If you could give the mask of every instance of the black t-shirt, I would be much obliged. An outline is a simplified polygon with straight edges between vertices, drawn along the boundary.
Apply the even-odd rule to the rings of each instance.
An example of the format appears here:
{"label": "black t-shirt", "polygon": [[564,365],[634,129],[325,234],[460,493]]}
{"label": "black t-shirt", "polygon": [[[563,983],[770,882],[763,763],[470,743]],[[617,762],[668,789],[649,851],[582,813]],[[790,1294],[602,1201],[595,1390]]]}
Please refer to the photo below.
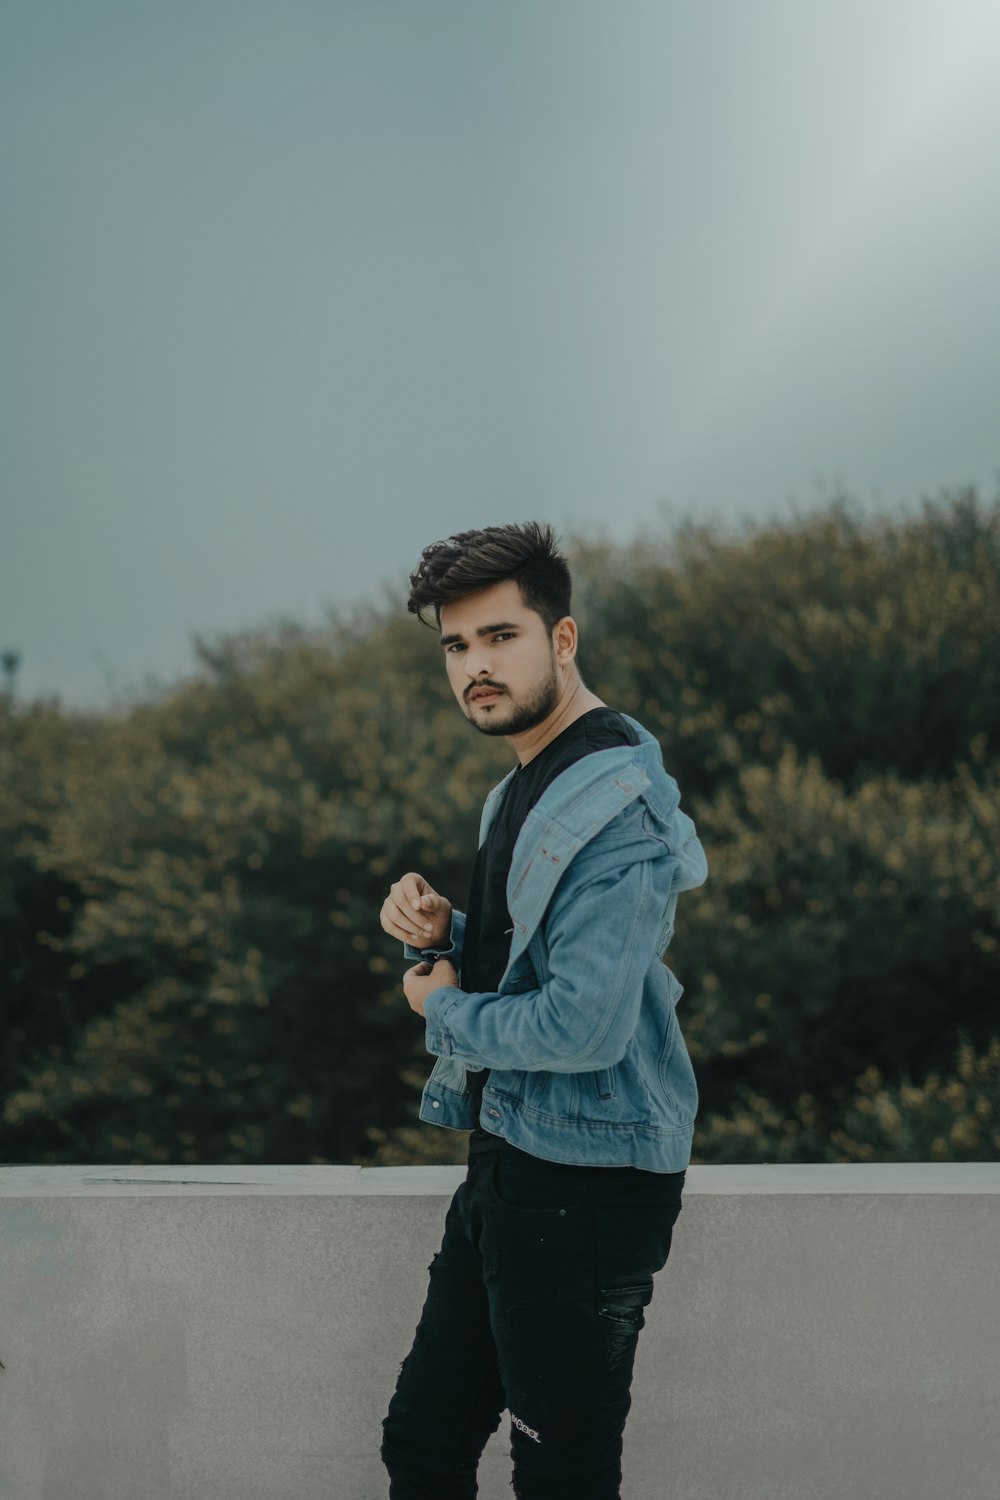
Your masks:
{"label": "black t-shirt", "polygon": [[[468,992],[496,992],[508,961],[513,925],[507,908],[506,887],[514,846],[526,816],[550,783],[571,765],[593,751],[639,743],[638,736],[620,713],[604,706],[590,710],[574,721],[525,766],[517,767],[475,860],[466,907],[466,925],[461,970],[461,987]],[[485,1150],[519,1150],[500,1137],[484,1130],[478,1123],[489,1068],[479,1071],[467,1070],[476,1126],[469,1139],[469,1153]]]}

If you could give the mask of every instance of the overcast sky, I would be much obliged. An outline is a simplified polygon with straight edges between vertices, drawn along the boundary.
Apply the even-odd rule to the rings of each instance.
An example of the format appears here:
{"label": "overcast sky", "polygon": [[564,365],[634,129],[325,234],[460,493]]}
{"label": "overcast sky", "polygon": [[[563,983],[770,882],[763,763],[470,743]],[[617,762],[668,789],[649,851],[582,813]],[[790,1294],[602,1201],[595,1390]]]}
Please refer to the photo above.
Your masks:
{"label": "overcast sky", "polygon": [[347,604],[404,579],[424,544],[461,528],[538,517],[565,529],[626,539],[666,510],[735,518],[811,509],[839,487],[884,510],[972,482],[987,499],[1000,488],[1000,10],[995,0],[175,0],[0,0],[0,649],[20,648],[19,697],[58,693],[67,704],[100,704],[150,676],[166,683],[195,669],[189,634],[247,628],[281,615],[319,624],[326,604]]}

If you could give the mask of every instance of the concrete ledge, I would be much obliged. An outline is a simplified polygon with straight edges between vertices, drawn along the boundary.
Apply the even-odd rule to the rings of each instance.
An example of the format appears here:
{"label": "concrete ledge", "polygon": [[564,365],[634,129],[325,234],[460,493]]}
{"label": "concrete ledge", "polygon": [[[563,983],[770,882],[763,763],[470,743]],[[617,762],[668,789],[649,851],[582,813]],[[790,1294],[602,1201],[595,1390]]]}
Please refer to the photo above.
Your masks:
{"label": "concrete ledge", "polygon": [[[354,1166],[160,1166],[124,1167],[119,1164],[76,1166],[0,1166],[0,1199],[18,1197],[243,1195],[248,1192],[283,1195],[452,1195],[466,1173],[462,1166],[365,1168]],[[684,1196],[802,1193],[863,1193],[1000,1194],[1000,1163],[905,1163],[901,1164],[862,1164],[748,1165],[688,1168]]]}
{"label": "concrete ledge", "polygon": [[[422,1306],[427,1270],[463,1167],[0,1167],[1,1500],[384,1500],[388,1488],[378,1456],[381,1420]],[[844,1500],[995,1500],[1000,1491],[1000,1254],[1000,1164],[691,1167],[669,1261],[661,1274],[640,1343],[625,1443],[623,1500]],[[481,1464],[481,1500],[510,1500],[507,1423],[502,1424]]]}

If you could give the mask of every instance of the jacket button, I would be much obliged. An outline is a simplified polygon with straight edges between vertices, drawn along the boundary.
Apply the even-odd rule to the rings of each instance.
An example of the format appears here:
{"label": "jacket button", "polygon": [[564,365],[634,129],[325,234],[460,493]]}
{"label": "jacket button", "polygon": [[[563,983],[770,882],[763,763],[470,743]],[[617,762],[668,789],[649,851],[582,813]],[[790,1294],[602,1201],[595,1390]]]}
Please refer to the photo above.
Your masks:
{"label": "jacket button", "polygon": [[499,1111],[492,1108],[488,1112],[491,1117],[499,1119],[500,1115]]}
{"label": "jacket button", "polygon": [[439,1101],[432,1101],[432,1108],[437,1109],[440,1107]]}

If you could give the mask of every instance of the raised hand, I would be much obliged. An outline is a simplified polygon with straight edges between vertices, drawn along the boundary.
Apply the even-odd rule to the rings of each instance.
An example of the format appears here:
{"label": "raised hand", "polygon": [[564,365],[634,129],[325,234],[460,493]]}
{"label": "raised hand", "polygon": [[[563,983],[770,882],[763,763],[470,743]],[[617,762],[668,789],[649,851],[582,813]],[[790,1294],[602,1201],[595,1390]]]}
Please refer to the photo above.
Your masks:
{"label": "raised hand", "polygon": [[439,947],[448,943],[451,929],[451,902],[436,892],[423,876],[414,872],[408,872],[392,885],[380,913],[381,926],[388,934],[419,949]]}

